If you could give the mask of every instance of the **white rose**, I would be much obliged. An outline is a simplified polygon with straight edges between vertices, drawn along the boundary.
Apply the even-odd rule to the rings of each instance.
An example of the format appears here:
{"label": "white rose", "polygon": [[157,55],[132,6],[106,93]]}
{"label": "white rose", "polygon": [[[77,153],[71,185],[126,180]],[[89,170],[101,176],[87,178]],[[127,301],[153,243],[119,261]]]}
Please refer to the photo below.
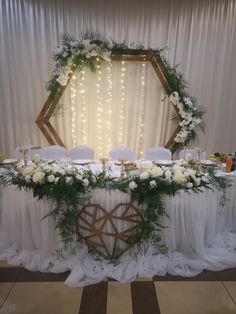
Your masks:
{"label": "white rose", "polygon": [[92,176],[92,182],[95,183],[97,182],[97,180],[95,176]]}
{"label": "white rose", "polygon": [[78,174],[77,173],[76,178],[77,180],[82,181],[83,178],[82,175]]}
{"label": "white rose", "polygon": [[58,182],[60,178],[61,177],[56,177],[54,183],[58,183]]}
{"label": "white rose", "polygon": [[154,177],[161,177],[163,174],[164,173],[161,167],[154,166],[151,170],[151,175]]}
{"label": "white rose", "polygon": [[27,167],[23,169],[23,175],[25,176],[29,175],[29,176],[33,174],[35,168],[33,167]]}
{"label": "white rose", "polygon": [[65,179],[66,184],[71,185],[72,185],[73,181],[73,178],[68,176],[66,176]]}
{"label": "white rose", "polygon": [[144,172],[140,174],[140,178],[141,180],[145,180],[149,178],[149,173],[148,172]]}
{"label": "white rose", "polygon": [[89,185],[89,181],[86,177],[84,180],[83,178],[83,182],[82,180],[84,186],[88,186]]}
{"label": "white rose", "polygon": [[193,187],[193,183],[189,182],[187,182],[186,185],[186,187],[190,189],[191,188]]}
{"label": "white rose", "polygon": [[195,182],[197,186],[199,186],[201,182],[201,178],[195,178]]}
{"label": "white rose", "polygon": [[48,183],[49,182],[54,182],[55,180],[55,176],[54,175],[51,175],[47,176]]}
{"label": "white rose", "polygon": [[46,165],[43,167],[43,171],[51,171],[52,170],[52,166],[48,165]]}
{"label": "white rose", "polygon": [[44,183],[45,177],[45,173],[41,171],[39,171],[34,174],[32,179],[34,183],[38,183],[40,184]]}
{"label": "white rose", "polygon": [[178,184],[182,184],[186,182],[186,178],[185,177],[182,173],[178,172],[174,174],[173,177],[173,181],[177,183]]}
{"label": "white rose", "polygon": [[132,180],[129,184],[129,189],[131,190],[135,190],[133,189],[137,188],[137,184],[133,181]]}
{"label": "white rose", "polygon": [[186,171],[189,176],[193,178],[195,178],[196,174],[196,170],[192,169],[187,169],[187,171]]}
{"label": "white rose", "polygon": [[31,176],[29,175],[27,175],[24,177],[26,182],[29,183],[31,180]]}
{"label": "white rose", "polygon": [[172,168],[173,171],[181,170],[182,168],[182,167],[176,164],[176,166],[175,164]]}
{"label": "white rose", "polygon": [[172,172],[170,170],[166,170],[165,173],[165,177],[166,179],[170,179],[172,175]]}
{"label": "white rose", "polygon": [[157,186],[157,184],[155,180],[151,180],[153,181],[150,181],[150,187],[153,188]]}

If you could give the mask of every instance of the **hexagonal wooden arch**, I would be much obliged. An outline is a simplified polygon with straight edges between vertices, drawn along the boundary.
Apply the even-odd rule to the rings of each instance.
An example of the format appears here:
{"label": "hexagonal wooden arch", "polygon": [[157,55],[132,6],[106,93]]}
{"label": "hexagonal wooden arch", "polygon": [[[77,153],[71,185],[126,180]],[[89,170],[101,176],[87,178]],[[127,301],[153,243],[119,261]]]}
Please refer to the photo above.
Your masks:
{"label": "hexagonal wooden arch", "polygon": [[[46,101],[35,122],[38,126],[46,138],[50,145],[54,145],[56,144],[65,147],[64,143],[55,130],[50,121],[51,116],[56,108],[59,101],[68,85],[71,78],[74,72],[73,71],[70,75],[66,86],[59,86],[55,93],[50,93]],[[157,50],[148,49],[150,50],[142,50],[139,54],[135,54],[135,50],[133,50],[134,54],[130,55],[124,54],[123,55],[111,54],[111,59],[117,61],[149,61],[153,67],[156,74],[163,86],[167,94],[170,95],[173,91],[170,86],[167,78],[165,75],[165,65],[162,60]],[[179,125],[175,130],[170,138],[165,145],[166,148],[169,148],[173,143],[174,139],[176,135],[180,129]],[[179,111],[177,107],[172,103],[171,103],[175,110],[178,116],[179,115]]]}

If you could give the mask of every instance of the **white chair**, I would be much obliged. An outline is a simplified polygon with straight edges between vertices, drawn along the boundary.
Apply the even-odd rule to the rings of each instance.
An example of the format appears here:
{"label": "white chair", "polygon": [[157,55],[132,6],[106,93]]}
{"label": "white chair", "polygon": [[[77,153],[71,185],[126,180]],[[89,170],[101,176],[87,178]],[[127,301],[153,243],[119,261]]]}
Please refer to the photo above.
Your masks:
{"label": "white chair", "polygon": [[41,158],[44,159],[53,159],[57,160],[58,159],[69,158],[68,150],[65,148],[58,145],[52,145],[42,149],[41,152]]}
{"label": "white chair", "polygon": [[69,155],[71,159],[94,159],[95,152],[94,149],[91,148],[87,146],[83,145],[79,145],[75,147],[74,148],[69,150]]}
{"label": "white chair", "polygon": [[134,160],[135,156],[134,151],[132,149],[125,147],[121,146],[123,147],[118,147],[111,150],[109,154],[112,160],[118,160],[123,158],[127,160]]}
{"label": "white chair", "polygon": [[[193,147],[193,149],[191,148],[187,148],[189,149],[184,149],[180,151],[179,155],[179,159],[184,159],[189,158],[195,160],[197,160],[198,159],[196,150]],[[203,150],[200,154],[200,160],[205,160],[206,158],[206,152],[204,151]]]}
{"label": "white chair", "polygon": [[153,147],[149,149],[148,149],[145,156],[145,159],[150,160],[171,160],[172,156],[172,154],[170,150],[163,147]]}

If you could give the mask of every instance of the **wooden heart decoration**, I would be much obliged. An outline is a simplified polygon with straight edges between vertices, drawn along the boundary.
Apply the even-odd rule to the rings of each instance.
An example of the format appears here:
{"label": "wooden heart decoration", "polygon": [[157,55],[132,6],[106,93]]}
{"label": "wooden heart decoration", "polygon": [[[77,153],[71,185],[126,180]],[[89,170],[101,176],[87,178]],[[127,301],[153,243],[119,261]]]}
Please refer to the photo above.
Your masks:
{"label": "wooden heart decoration", "polygon": [[113,259],[118,257],[125,252],[128,248],[134,244],[131,239],[132,236],[139,227],[140,229],[143,218],[139,210],[135,207],[133,203],[121,203],[117,205],[109,212],[98,204],[88,204],[83,207],[78,218],[77,226],[78,240],[84,240],[88,247],[96,251],[106,259]]}

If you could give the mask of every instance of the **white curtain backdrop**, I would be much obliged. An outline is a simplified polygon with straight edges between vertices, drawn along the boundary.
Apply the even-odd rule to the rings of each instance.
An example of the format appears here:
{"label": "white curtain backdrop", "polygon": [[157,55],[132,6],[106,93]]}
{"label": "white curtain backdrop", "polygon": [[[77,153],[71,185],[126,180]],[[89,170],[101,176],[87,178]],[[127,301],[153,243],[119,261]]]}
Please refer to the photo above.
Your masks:
{"label": "white curtain backdrop", "polygon": [[183,73],[189,84],[189,93],[197,98],[198,102],[206,112],[205,120],[206,124],[205,133],[201,135],[200,145],[208,152],[222,151],[229,152],[235,151],[236,143],[234,124],[236,113],[235,101],[236,97],[235,83],[236,79],[236,64],[234,60],[236,53],[236,0],[168,0],[164,1],[156,0],[150,0],[139,3],[133,0],[126,1],[118,0],[85,0],[36,0],[1,0],[0,6],[0,152],[10,157],[14,155],[14,150],[27,136],[32,144],[47,145],[46,141],[34,122],[47,97],[45,84],[50,77],[54,64],[51,56],[61,34],[68,33],[78,38],[80,33],[88,29],[98,30],[108,38],[112,37],[115,41],[142,42],[145,47],[160,48],[167,46],[164,54],[172,65],[179,64],[179,71]]}
{"label": "white curtain backdrop", "polygon": [[114,61],[109,64],[104,62],[98,67],[96,74],[85,68],[81,72],[76,71],[69,84],[59,103],[59,107],[55,116],[51,119],[56,130],[68,148],[72,148],[80,144],[87,145],[94,148],[96,153],[96,158],[108,157],[111,149],[122,145],[130,147],[135,150],[135,154],[136,158],[144,158],[144,154],[147,149],[154,146],[165,145],[176,127],[170,122],[173,115],[174,109],[167,97],[165,100],[162,85],[157,76],[150,62],[136,62]]}

